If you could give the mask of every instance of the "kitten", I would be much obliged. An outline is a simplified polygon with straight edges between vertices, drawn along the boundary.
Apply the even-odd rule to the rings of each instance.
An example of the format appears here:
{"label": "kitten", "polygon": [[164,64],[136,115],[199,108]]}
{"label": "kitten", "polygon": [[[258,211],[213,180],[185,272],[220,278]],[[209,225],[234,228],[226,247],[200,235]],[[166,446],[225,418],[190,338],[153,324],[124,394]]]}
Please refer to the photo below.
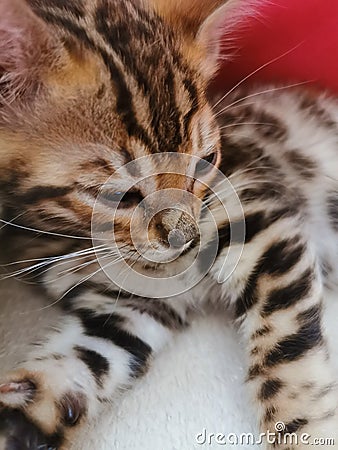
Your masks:
{"label": "kitten", "polygon": [[[325,289],[336,286],[337,234],[337,101],[295,90],[270,87],[235,91],[211,106],[204,92],[219,63],[220,27],[226,20],[235,23],[243,10],[214,2],[205,8],[192,8],[192,21],[173,21],[179,12],[179,4],[159,1],[151,8],[136,0],[113,0],[60,2],[55,0],[3,1],[0,7],[1,108],[0,113],[0,177],[4,204],[20,225],[52,235],[42,252],[53,257],[35,266],[48,298],[58,302],[64,311],[64,321],[0,384],[1,420],[6,432],[6,449],[68,448],[82,427],[100,413],[100,403],[108,401],[122,388],[132,385],[149,367],[152,359],[178,331],[188,327],[191,307],[214,303],[231,311],[244,336],[249,364],[248,382],[252,388],[262,432],[279,432],[276,444],[266,442],[266,449],[308,449],[307,443],[283,444],[283,433],[337,438],[337,391],[321,321],[322,305]],[[274,429],[277,422],[284,422],[283,430]]]}

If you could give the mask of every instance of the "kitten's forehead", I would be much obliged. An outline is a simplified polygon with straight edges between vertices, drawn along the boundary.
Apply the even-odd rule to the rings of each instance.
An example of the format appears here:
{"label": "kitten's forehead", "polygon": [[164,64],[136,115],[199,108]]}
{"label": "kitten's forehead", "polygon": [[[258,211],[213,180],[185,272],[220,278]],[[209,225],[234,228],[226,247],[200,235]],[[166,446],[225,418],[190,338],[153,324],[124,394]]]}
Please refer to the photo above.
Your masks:
{"label": "kitten's forehead", "polygon": [[151,153],[178,151],[189,136],[191,122],[199,108],[201,101],[200,95],[202,82],[195,71],[190,66],[182,55],[180,39],[158,15],[143,6],[141,2],[132,0],[102,0],[90,2],[78,0],[70,5],[52,0],[29,0],[36,13],[65,39],[73,39],[89,52],[98,56],[108,77],[105,77],[104,85],[109,94],[96,101],[106,107],[108,100],[118,116],[130,137],[138,139]]}

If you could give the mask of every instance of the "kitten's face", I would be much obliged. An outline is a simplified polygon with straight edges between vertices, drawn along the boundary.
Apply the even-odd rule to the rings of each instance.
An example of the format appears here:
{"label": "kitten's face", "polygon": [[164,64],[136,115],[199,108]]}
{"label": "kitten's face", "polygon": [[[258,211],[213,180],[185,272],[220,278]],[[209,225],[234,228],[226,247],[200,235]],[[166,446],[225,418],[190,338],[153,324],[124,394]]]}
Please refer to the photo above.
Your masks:
{"label": "kitten's face", "polygon": [[[58,104],[58,96],[48,99],[33,123],[21,124],[16,123],[16,130],[4,136],[5,148],[9,149],[12,145],[23,150],[21,155],[15,157],[10,164],[12,183],[8,185],[13,194],[10,198],[11,203],[17,207],[24,223],[34,224],[35,228],[90,237],[94,207],[96,212],[95,227],[107,230],[114,222],[115,238],[118,245],[128,245],[128,250],[132,250],[134,246],[149,243],[151,253],[153,244],[159,250],[167,250],[169,232],[175,228],[183,209],[187,215],[183,220],[187,226],[187,219],[191,222],[190,235],[181,223],[180,227],[185,239],[182,246],[198,237],[197,223],[200,215],[201,203],[196,199],[202,199],[215,174],[214,168],[219,165],[219,131],[210,108],[201,93],[199,97],[200,105],[194,114],[185,133],[183,129],[185,114],[179,113],[176,120],[181,130],[172,137],[182,140],[176,145],[158,140],[150,125],[145,124],[144,128],[158,148],[156,152],[141,139],[129,135],[121,118],[115,111],[115,96],[112,87],[105,86],[105,94],[90,92],[76,92],[78,96]],[[176,110],[190,111],[192,105],[188,98],[174,104]],[[177,217],[172,217],[172,224],[163,226],[167,216],[160,211],[177,209]],[[169,132],[172,125],[165,121],[162,125],[164,137]],[[174,112],[168,104],[168,112],[164,107],[162,111],[168,117]],[[165,198],[161,195],[154,196],[154,192],[166,190]],[[130,230],[132,216],[135,235],[131,237]],[[145,209],[152,211],[152,220],[144,213]],[[134,95],[134,103],[145,101]],[[142,202],[141,207],[135,208]]]}
{"label": "kitten's face", "polygon": [[[126,2],[127,7],[114,22],[108,4],[104,13],[95,10],[96,29],[85,30],[86,37],[60,22],[55,30],[58,41],[52,64],[39,69],[40,84],[27,87],[20,102],[16,99],[9,105],[3,105],[1,121],[0,178],[9,196],[6,201],[22,215],[22,221],[41,229],[84,236],[91,236],[94,215],[95,232],[114,226],[116,243],[128,251],[128,257],[134,258],[137,246],[141,246],[146,256],[163,251],[185,249],[198,238],[198,222],[201,210],[201,201],[214,177],[220,158],[219,130],[204,93],[206,81],[198,72],[198,50],[189,55],[185,54],[181,38],[175,36],[156,15],[138,9],[134,3]],[[34,11],[46,20],[46,14],[42,8]],[[51,48],[47,49],[44,60],[51,59]],[[48,26],[55,26],[55,19],[47,18]]]}

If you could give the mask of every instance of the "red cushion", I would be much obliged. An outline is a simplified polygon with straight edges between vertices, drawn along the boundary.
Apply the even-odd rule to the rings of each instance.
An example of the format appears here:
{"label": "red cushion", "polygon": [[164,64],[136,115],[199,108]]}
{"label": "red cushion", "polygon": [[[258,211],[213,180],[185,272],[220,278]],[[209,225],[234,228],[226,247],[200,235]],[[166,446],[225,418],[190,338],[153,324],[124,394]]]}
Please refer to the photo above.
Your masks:
{"label": "red cushion", "polygon": [[[312,85],[338,93],[338,0],[274,0],[261,7],[261,15],[254,19],[248,19],[246,29],[235,34],[238,51],[231,61],[225,62],[216,81],[216,86],[222,90],[229,89],[256,69],[274,59],[280,57],[278,60],[268,65],[250,77],[249,83],[257,81],[290,83],[313,80]],[[285,52],[290,52],[283,56]]]}

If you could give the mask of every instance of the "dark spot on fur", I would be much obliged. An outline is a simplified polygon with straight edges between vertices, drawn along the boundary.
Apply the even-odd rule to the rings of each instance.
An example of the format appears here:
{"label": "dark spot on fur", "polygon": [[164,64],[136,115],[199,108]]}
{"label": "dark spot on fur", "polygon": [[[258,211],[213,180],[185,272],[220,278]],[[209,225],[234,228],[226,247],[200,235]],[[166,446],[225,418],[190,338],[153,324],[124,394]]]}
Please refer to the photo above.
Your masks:
{"label": "dark spot on fur", "polygon": [[315,116],[324,126],[328,128],[332,128],[336,129],[337,125],[336,121],[333,118],[326,109],[322,108],[319,104],[317,98],[304,97],[300,105],[303,110],[308,113],[309,116]]}
{"label": "dark spot on fur", "polygon": [[137,311],[141,314],[146,314],[153,318],[164,326],[170,329],[176,330],[180,330],[188,326],[188,323],[182,318],[178,312],[177,312],[167,303],[158,299],[143,299],[143,300],[139,298],[135,299],[132,298],[128,300],[121,300],[121,304],[135,311]]}
{"label": "dark spot on fur", "polygon": [[94,377],[98,385],[98,386],[102,387],[102,383],[103,377],[109,373],[110,366],[108,360],[103,356],[95,351],[83,347],[77,346],[74,349],[78,357],[88,368]]}
{"label": "dark spot on fur", "polygon": [[280,120],[279,120],[274,116],[264,111],[260,111],[259,113],[255,114],[255,121],[262,123],[260,124],[254,125],[259,134],[263,137],[279,141],[283,141],[286,140],[288,135],[286,126],[283,125]]}
{"label": "dark spot on fur", "polygon": [[259,394],[259,399],[263,401],[270,399],[276,395],[278,394],[278,393],[284,385],[284,383],[279,379],[269,379],[263,383]]}
{"label": "dark spot on fur", "polygon": [[314,394],[314,398],[315,400],[319,400],[321,399],[325,396],[331,393],[334,388],[335,390],[336,384],[337,383],[331,383],[321,388]]}
{"label": "dark spot on fur", "polygon": [[315,325],[317,318],[319,321],[322,313],[322,310],[321,305],[315,305],[297,315],[297,319],[298,323],[302,326],[307,324],[311,324],[313,321],[314,325]]}
{"label": "dark spot on fur", "polygon": [[[307,270],[301,277],[293,281],[291,285],[279,289],[275,289],[271,292],[270,292],[264,305],[262,309],[262,317],[267,316],[277,311],[282,309],[286,309],[292,306],[299,301],[307,297],[311,289],[312,285],[313,275],[312,270]],[[290,269],[293,267],[291,265]]]}
{"label": "dark spot on fur", "polygon": [[295,150],[289,151],[284,153],[287,160],[294,170],[302,176],[302,177],[310,180],[316,176],[317,166],[315,162],[306,156],[302,155],[301,151]]}
{"label": "dark spot on fur", "polygon": [[265,252],[262,258],[262,263],[265,262],[265,265],[262,266],[262,270],[267,274],[272,275],[282,275],[292,269],[295,265],[300,259],[304,251],[304,247],[300,244],[297,245],[299,238],[295,237],[297,238],[291,239],[284,239],[278,242],[272,244]]}
{"label": "dark spot on fur", "polygon": [[322,260],[320,262],[320,266],[321,272],[324,278],[328,278],[333,271],[334,270],[332,266],[328,261]]}
{"label": "dark spot on fur", "polygon": [[288,396],[288,397],[290,400],[294,400],[298,398],[299,396],[299,392],[296,392],[295,391],[291,392]]}
{"label": "dark spot on fur", "polygon": [[251,348],[251,352],[250,350],[251,355],[255,355],[259,354],[262,350],[260,347],[256,346],[252,349]]}
{"label": "dark spot on fur", "polygon": [[38,0],[30,0],[29,2],[33,7],[34,10],[42,7],[47,8],[55,14],[61,14],[66,16],[69,15],[74,15],[78,19],[85,17],[85,12],[82,0],[73,0],[70,2],[67,0],[44,0],[41,2]]}
{"label": "dark spot on fur", "polygon": [[248,381],[252,380],[258,376],[262,375],[264,372],[264,370],[262,366],[258,364],[255,364],[249,368],[247,379]]}
{"label": "dark spot on fur", "polygon": [[262,212],[255,212],[257,213],[247,214],[245,217],[245,243],[247,243],[254,239],[253,238],[267,227],[268,222]]}
{"label": "dark spot on fur", "polygon": [[[236,300],[236,309],[235,313],[237,318],[243,315],[257,302],[257,286],[260,276],[266,274],[281,274],[289,268],[286,265],[288,261],[291,264],[296,262],[300,255],[301,250],[293,252],[286,258],[286,263],[282,258],[285,254],[284,248],[283,244],[287,245],[290,241],[284,241],[281,243],[273,244],[263,255],[256,265],[254,269],[251,273],[248,279],[244,290],[241,296]],[[290,214],[290,211],[286,211],[282,210],[272,212],[273,217],[268,219],[270,220],[266,223],[271,223],[285,214]],[[282,255],[278,256],[280,251]],[[263,225],[259,225],[264,229]],[[257,219],[262,221],[264,219]]]}
{"label": "dark spot on fur", "polygon": [[272,367],[278,364],[290,362],[300,359],[303,356],[310,350],[322,343],[321,320],[320,315],[312,308],[307,313],[300,313],[297,317],[298,321],[302,324],[296,333],[290,335],[280,340],[272,350],[265,356],[265,365],[268,367]]}
{"label": "dark spot on fur", "polygon": [[224,175],[228,177],[234,174],[235,171],[242,169],[250,164],[251,168],[252,161],[259,160],[263,157],[264,151],[259,145],[254,142],[243,142],[235,143],[227,137],[223,135],[221,144],[222,146],[222,156],[221,163],[219,169]]}
{"label": "dark spot on fur", "polygon": [[111,404],[111,400],[112,402],[111,398],[105,397],[97,397],[98,401],[102,404],[107,404],[107,403]]}
{"label": "dark spot on fur", "polygon": [[311,390],[315,388],[315,384],[312,382],[306,382],[308,383],[304,383],[301,387],[303,389],[307,390]]}
{"label": "dark spot on fur", "polygon": [[124,317],[114,313],[110,314],[103,314],[97,315],[91,310],[83,308],[76,311],[77,316],[80,318],[87,335],[107,340],[131,354],[130,367],[132,376],[138,377],[144,374],[147,368],[149,359],[151,355],[152,351],[151,347],[146,343],[136,336],[124,330],[122,327],[125,320]]}
{"label": "dark spot on fur", "polygon": [[253,339],[264,336],[268,334],[272,331],[271,326],[267,325],[264,325],[264,326],[253,333],[252,338]]}
{"label": "dark spot on fur", "polygon": [[24,193],[15,195],[15,199],[20,203],[25,205],[47,200],[56,199],[64,196],[70,193],[74,188],[71,186],[59,187],[61,186],[51,186],[45,185],[47,186],[36,186],[30,189]]}
{"label": "dark spot on fur", "polygon": [[327,203],[328,212],[329,218],[333,228],[337,233],[338,231],[338,192],[333,192],[329,197]]}
{"label": "dark spot on fur", "polygon": [[72,210],[73,206],[73,204],[72,200],[66,197],[61,197],[56,199],[55,198],[55,202],[60,206],[65,209],[67,209]]}
{"label": "dark spot on fur", "polygon": [[[94,172],[101,173],[105,173],[108,177],[114,174],[115,170],[110,161],[107,160],[102,157],[97,157],[97,158],[90,160],[87,161],[83,163],[79,166],[79,169],[82,173],[82,171],[91,173]],[[81,187],[85,190],[89,187]]]}
{"label": "dark spot on fur", "polygon": [[252,202],[257,200],[261,201],[270,200],[280,200],[285,194],[285,189],[281,185],[276,186],[276,184],[267,180],[265,181],[262,186],[255,186],[255,181],[252,182],[253,186],[252,188],[243,189],[239,192],[239,196],[241,201],[246,204],[250,204]]}
{"label": "dark spot on fur", "polygon": [[142,178],[142,172],[138,162],[136,161],[138,160],[135,160],[129,164],[126,165],[126,169],[129,174],[133,177],[138,178]]}
{"label": "dark spot on fur", "polygon": [[296,432],[303,427],[308,424],[308,420],[304,418],[299,418],[292,420],[292,421],[285,424],[285,429],[282,434],[289,433],[294,433]]}
{"label": "dark spot on fur", "polygon": [[273,406],[268,406],[265,412],[264,419],[263,418],[264,423],[271,423],[274,419],[277,412],[276,408]]}
{"label": "dark spot on fur", "polygon": [[320,416],[322,417],[319,419],[324,421],[335,416],[336,414],[336,410],[335,409],[327,411],[324,415]]}

